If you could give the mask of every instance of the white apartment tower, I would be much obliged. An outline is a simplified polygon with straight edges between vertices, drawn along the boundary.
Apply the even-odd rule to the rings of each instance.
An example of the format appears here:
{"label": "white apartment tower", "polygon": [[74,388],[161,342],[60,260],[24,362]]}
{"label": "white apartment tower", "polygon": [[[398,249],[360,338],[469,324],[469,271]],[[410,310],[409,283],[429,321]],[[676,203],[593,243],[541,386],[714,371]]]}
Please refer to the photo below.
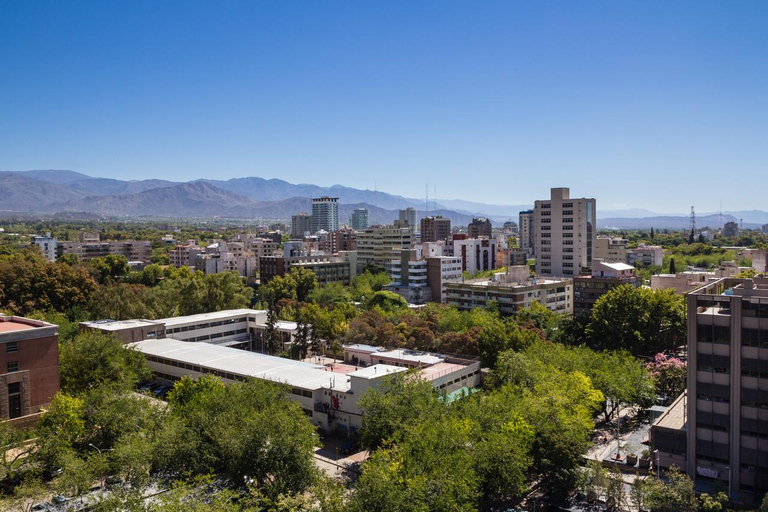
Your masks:
{"label": "white apartment tower", "polygon": [[338,214],[338,198],[333,198],[326,196],[312,199],[312,233],[314,234],[321,230],[328,232],[336,231],[339,229]]}
{"label": "white apartment tower", "polygon": [[534,240],[533,217],[533,209],[519,212],[519,239],[518,243],[520,248],[526,250],[529,255],[534,254]]}
{"label": "white apartment tower", "polygon": [[550,200],[536,200],[534,208],[534,244],[536,259],[536,272],[541,275],[564,276],[573,276],[591,270],[593,252],[596,236],[596,202],[594,198],[586,198],[570,199],[569,188],[552,188]]}

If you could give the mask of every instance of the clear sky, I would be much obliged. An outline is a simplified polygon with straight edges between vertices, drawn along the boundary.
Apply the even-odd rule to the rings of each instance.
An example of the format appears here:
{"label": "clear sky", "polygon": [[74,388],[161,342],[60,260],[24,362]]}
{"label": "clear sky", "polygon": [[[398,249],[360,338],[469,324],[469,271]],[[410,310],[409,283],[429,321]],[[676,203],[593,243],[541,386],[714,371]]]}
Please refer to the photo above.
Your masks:
{"label": "clear sky", "polygon": [[418,197],[437,186],[437,196],[501,204],[529,203],[548,196],[549,187],[570,186],[572,195],[596,197],[600,209],[639,207],[657,211],[718,210],[768,209],[765,186],[768,182],[768,1],[479,1],[203,1],[0,0],[0,170],[69,169],[92,175],[125,179],[161,178],[179,180],[257,176],[324,185],[341,184]]}

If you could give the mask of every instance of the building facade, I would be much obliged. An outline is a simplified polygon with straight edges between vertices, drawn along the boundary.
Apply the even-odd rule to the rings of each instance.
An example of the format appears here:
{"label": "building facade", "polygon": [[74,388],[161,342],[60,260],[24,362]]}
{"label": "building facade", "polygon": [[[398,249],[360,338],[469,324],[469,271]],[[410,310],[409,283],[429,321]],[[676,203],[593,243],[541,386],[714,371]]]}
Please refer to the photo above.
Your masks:
{"label": "building facade", "polygon": [[40,249],[43,256],[50,262],[56,261],[58,240],[54,237],[52,237],[50,232],[44,236],[36,235],[32,237],[32,244],[37,245]]}
{"label": "building facade", "polygon": [[620,238],[616,238],[605,236],[598,236],[595,241],[593,259],[599,259],[605,262],[612,263],[628,263],[628,240]]}
{"label": "building facade", "polygon": [[460,258],[449,256],[437,256],[435,257],[426,257],[427,269],[427,283],[432,291],[432,301],[445,303],[447,298],[445,287],[446,283],[462,281],[462,263]]}
{"label": "building facade", "polygon": [[492,226],[490,220],[486,218],[473,218],[472,222],[468,225],[467,234],[468,238],[492,237]]}
{"label": "building facade", "polygon": [[596,231],[596,200],[591,198],[570,198],[569,188],[552,188],[550,200],[536,200],[534,208],[534,239],[536,259],[536,272],[541,275],[560,276],[574,276],[591,269]]}
{"label": "building facade", "polygon": [[338,198],[333,198],[326,196],[312,199],[312,234],[316,234],[320,230],[328,232],[339,230],[338,211]]}
{"label": "building facade", "polygon": [[21,317],[0,315],[0,420],[20,418],[38,413],[45,406],[50,403],[53,397],[59,390],[58,326],[44,322]]}
{"label": "building facade", "polygon": [[534,224],[533,222],[534,210],[519,211],[519,239],[518,243],[520,248],[526,250],[531,255],[535,254],[534,231]]}
{"label": "building facade", "polygon": [[421,219],[420,230],[422,242],[435,242],[447,240],[451,233],[451,223],[450,219],[439,216],[429,216]]}
{"label": "building facade", "polygon": [[599,298],[618,286],[628,284],[636,288],[641,284],[640,279],[635,275],[633,267],[624,263],[610,263],[595,259],[593,263],[591,275],[574,276],[573,281],[573,316],[589,315],[594,305]]}
{"label": "building facade", "polygon": [[691,478],[728,487],[732,498],[740,502],[759,500],[768,489],[768,278],[741,279],[725,278],[711,283],[688,294],[688,342],[687,473]]}
{"label": "building facade", "polygon": [[495,239],[458,239],[454,238],[453,245],[453,255],[461,260],[463,271],[474,274],[480,271],[489,271],[498,268],[497,263],[497,243]]}
{"label": "building facade", "polygon": [[351,217],[350,222],[352,229],[357,230],[362,230],[368,228],[368,218],[369,214],[368,209],[364,208],[357,208],[353,210]]}
{"label": "building facade", "polygon": [[358,263],[360,267],[370,264],[385,267],[387,262],[395,258],[399,258],[399,251],[403,249],[411,249],[413,246],[413,234],[411,230],[407,228],[381,227],[370,227],[357,234],[357,251]]}
{"label": "building facade", "polygon": [[312,217],[303,211],[301,214],[291,216],[291,238],[300,239],[311,234],[313,234]]}

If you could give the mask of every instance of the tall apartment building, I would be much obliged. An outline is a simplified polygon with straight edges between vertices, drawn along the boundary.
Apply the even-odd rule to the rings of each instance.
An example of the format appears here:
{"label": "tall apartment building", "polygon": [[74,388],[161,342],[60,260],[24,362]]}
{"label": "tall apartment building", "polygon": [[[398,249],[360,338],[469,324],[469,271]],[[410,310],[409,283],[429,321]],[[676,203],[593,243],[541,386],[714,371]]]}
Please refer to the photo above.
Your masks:
{"label": "tall apartment building", "polygon": [[586,272],[591,268],[596,231],[596,201],[592,198],[583,198],[571,199],[569,188],[552,188],[550,200],[536,200],[534,208],[534,240],[536,259],[536,272],[541,275],[571,276]]}
{"label": "tall apartment building", "polygon": [[352,229],[358,230],[362,230],[368,228],[368,210],[365,208],[357,208],[353,210],[351,217],[351,222],[350,222]]}
{"label": "tall apartment building", "polygon": [[445,285],[450,282],[459,282],[462,278],[462,263],[460,258],[449,256],[439,256],[437,257],[426,257],[427,269],[427,283],[432,291],[432,300],[438,302],[445,303],[447,298],[445,289]]}
{"label": "tall apartment building", "polygon": [[385,267],[388,261],[398,258],[400,249],[411,249],[413,245],[413,234],[410,228],[378,227],[370,227],[357,234],[357,243],[358,263],[361,267],[370,264],[377,265],[381,267]]}
{"label": "tall apartment building", "polygon": [[196,240],[190,240],[185,244],[180,244],[169,251],[169,264],[175,267],[179,268],[183,266],[194,267],[198,256],[204,253],[204,249],[202,247],[198,246]]}
{"label": "tall apartment building", "polygon": [[395,223],[395,227],[408,227],[415,231],[417,219],[417,210],[411,207],[407,207],[409,208],[399,210],[399,218]]}
{"label": "tall apartment building", "polygon": [[421,241],[424,242],[435,242],[443,240],[447,240],[451,233],[451,223],[450,219],[439,216],[429,216],[421,219],[420,225]]}
{"label": "tall apartment building", "polygon": [[20,317],[0,315],[0,420],[20,418],[35,413],[50,402],[59,389],[58,326],[44,322]]}
{"label": "tall apartment building", "polygon": [[295,239],[300,239],[312,233],[312,217],[303,211],[301,214],[291,216],[291,237]]}
{"label": "tall apartment building", "polygon": [[725,223],[722,229],[722,235],[726,237],[735,237],[739,236],[740,232],[739,225],[735,222],[730,221]]}
{"label": "tall apartment building", "polygon": [[492,234],[492,226],[490,220],[486,218],[473,218],[472,222],[468,225],[467,234],[469,238],[475,238],[486,237],[491,238]]}
{"label": "tall apartment building", "polygon": [[688,310],[687,447],[685,455],[688,475],[698,481],[717,483],[723,488],[729,488],[731,497],[741,502],[759,500],[768,489],[768,278],[739,279],[723,278],[687,294]]}
{"label": "tall apartment building", "polygon": [[353,229],[345,228],[327,234],[324,239],[319,245],[321,250],[327,253],[334,254],[344,251],[356,251],[357,247],[357,232]]}
{"label": "tall apartment building", "polygon": [[333,198],[326,196],[312,199],[312,235],[321,230],[328,232],[335,231],[339,229],[338,214],[338,198]]}
{"label": "tall apartment building", "polygon": [[460,239],[454,238],[453,243],[453,255],[461,259],[463,271],[473,274],[479,271],[488,271],[498,268],[497,261],[497,240],[485,238],[479,239]]}
{"label": "tall apartment building", "polygon": [[52,262],[56,260],[57,252],[57,246],[58,242],[56,238],[51,236],[50,231],[44,236],[34,235],[32,239],[32,244],[37,245],[40,249],[42,254],[48,261]]}
{"label": "tall apartment building", "polygon": [[519,247],[526,250],[529,254],[533,255],[535,246],[534,240],[533,216],[534,212],[533,210],[519,211]]}

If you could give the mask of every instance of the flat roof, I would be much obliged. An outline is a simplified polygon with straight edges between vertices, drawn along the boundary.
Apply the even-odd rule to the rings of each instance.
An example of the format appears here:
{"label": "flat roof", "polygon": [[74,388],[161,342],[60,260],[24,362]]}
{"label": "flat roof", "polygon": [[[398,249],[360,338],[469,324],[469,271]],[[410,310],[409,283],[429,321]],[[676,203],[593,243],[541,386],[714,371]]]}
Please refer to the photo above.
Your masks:
{"label": "flat roof", "polygon": [[344,346],[344,350],[352,350],[371,353],[383,351],[386,350],[381,347],[362,344],[353,344]]}
{"label": "flat roof", "polygon": [[0,333],[14,332],[32,330],[43,327],[54,327],[54,325],[42,321],[20,317],[0,315]]}
{"label": "flat roof", "polygon": [[87,322],[82,322],[83,325],[94,328],[106,331],[114,331],[131,328],[137,328],[141,327],[162,325],[162,321],[154,321],[139,319],[132,319],[130,320],[117,321],[113,320],[102,320]]}
{"label": "flat roof", "polygon": [[431,365],[443,362],[443,358],[430,354],[426,352],[402,349],[393,350],[376,353],[376,357],[385,358],[395,360],[406,361],[416,363]]}
{"label": "flat roof", "polygon": [[174,317],[158,320],[160,322],[164,322],[168,326],[172,326],[184,324],[197,323],[226,319],[232,317],[237,317],[251,315],[264,312],[263,310],[243,309],[235,309],[187,316]]}
{"label": "flat roof", "polygon": [[635,267],[632,266],[627,264],[618,262],[614,263],[602,262],[601,260],[600,265],[605,266],[618,271],[630,270],[634,270]]}
{"label": "flat roof", "polygon": [[324,366],[256,353],[238,349],[204,343],[192,343],[167,338],[147,340],[128,345],[142,353],[217,370],[242,376],[283,383],[295,387],[310,390],[329,388],[345,392],[350,389],[349,378],[345,375],[329,371]]}
{"label": "flat roof", "polygon": [[684,391],[653,424],[653,427],[663,428],[675,430],[682,430],[686,424],[686,401],[687,391]]}
{"label": "flat roof", "polygon": [[366,379],[373,379],[386,375],[406,371],[406,368],[384,364],[375,364],[348,374],[350,377],[354,377]]}

